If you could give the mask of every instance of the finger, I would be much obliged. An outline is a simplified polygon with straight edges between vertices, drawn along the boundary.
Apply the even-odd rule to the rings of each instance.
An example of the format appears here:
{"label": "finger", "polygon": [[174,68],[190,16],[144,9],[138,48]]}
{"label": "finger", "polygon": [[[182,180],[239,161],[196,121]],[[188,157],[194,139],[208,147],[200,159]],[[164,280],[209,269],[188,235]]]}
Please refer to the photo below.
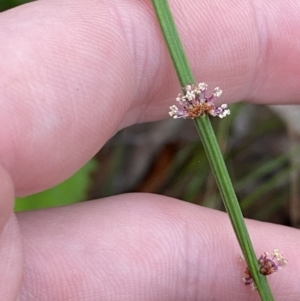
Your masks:
{"label": "finger", "polygon": [[[173,101],[180,89],[150,2],[110,1],[38,1],[0,14],[0,38],[4,46],[0,50],[0,136],[3,142],[0,149],[0,157],[14,179],[17,194],[26,194],[49,187],[69,176],[93,155],[117,129],[135,123],[159,119],[167,116],[168,107]],[[181,1],[173,0],[171,5],[178,28],[197,80],[208,82],[212,88],[218,84],[224,91],[224,102],[244,99],[259,102],[296,102],[299,98],[300,84],[298,80],[300,65],[295,63],[300,57],[299,46],[293,35],[300,30],[299,13],[300,9],[298,1],[287,2],[273,0],[271,5],[262,1],[242,1],[233,4],[229,1],[185,1],[183,7]]]}
{"label": "finger", "polygon": [[[22,287],[22,300],[58,300],[126,300],[130,301],[139,300],[229,300],[259,300],[258,293],[245,286],[242,279],[246,265],[238,260],[238,256],[241,252],[238,246],[227,215],[222,213],[165,197],[145,194],[128,194],[92,202],[88,202],[69,207],[19,214],[19,220],[24,239],[26,259],[24,281]],[[246,221],[258,256],[264,252],[279,248],[289,261],[288,266],[279,273],[270,275],[268,279],[276,300],[298,300],[300,292],[298,282],[298,272],[300,263],[298,254],[300,233],[295,229],[253,221]]]}
{"label": "finger", "polygon": [[21,239],[20,233],[16,219],[13,213],[14,192],[12,182],[6,171],[0,168],[0,214],[0,273],[0,290],[1,300],[17,300],[19,293],[22,276],[23,264],[23,257]]}

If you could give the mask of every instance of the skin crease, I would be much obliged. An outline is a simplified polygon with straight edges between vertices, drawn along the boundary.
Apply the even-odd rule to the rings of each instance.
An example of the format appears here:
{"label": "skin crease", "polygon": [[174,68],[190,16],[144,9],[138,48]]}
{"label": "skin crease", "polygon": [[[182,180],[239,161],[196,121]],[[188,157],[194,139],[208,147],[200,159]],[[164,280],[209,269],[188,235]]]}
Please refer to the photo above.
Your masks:
{"label": "skin crease", "polygon": [[[131,124],[164,119],[180,89],[151,6],[150,1],[45,1],[41,0],[0,14],[0,137],[2,142],[0,146],[0,228],[0,295],[3,300],[39,301],[118,300],[259,300],[258,295],[242,284],[244,265],[236,259],[240,252],[226,214],[165,197],[146,194],[128,194],[67,207],[13,215],[13,196],[28,194],[46,189],[67,178],[95,154],[116,131]],[[300,1],[233,1],[170,1],[178,29],[197,80],[208,82],[210,89],[220,85],[224,92],[221,102],[235,102],[241,99],[257,103],[298,103],[300,94],[300,64],[300,41],[295,38],[300,29]],[[257,254],[279,248],[290,262],[286,269],[268,277],[276,300],[299,300],[300,292],[298,274],[300,263],[298,252],[300,245],[300,231],[285,227],[252,221],[247,221]]]}

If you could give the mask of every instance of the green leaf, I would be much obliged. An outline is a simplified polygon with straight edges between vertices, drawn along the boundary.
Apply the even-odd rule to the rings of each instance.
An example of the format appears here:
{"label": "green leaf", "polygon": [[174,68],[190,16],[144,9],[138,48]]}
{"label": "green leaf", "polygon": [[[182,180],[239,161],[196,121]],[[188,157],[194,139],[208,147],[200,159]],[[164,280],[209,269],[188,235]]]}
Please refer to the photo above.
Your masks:
{"label": "green leaf", "polygon": [[32,0],[1,0],[0,3],[0,12],[2,12],[4,11],[20,5],[30,2],[34,1]]}
{"label": "green leaf", "polygon": [[61,206],[72,204],[77,202],[85,200],[87,196],[87,189],[89,188],[91,180],[90,177],[91,172],[94,171],[97,165],[96,161],[92,159],[81,169],[71,177],[65,181],[58,185],[52,188],[45,191],[22,198],[17,198],[15,202],[15,207],[14,209],[16,212],[21,211],[25,211],[46,208]]}

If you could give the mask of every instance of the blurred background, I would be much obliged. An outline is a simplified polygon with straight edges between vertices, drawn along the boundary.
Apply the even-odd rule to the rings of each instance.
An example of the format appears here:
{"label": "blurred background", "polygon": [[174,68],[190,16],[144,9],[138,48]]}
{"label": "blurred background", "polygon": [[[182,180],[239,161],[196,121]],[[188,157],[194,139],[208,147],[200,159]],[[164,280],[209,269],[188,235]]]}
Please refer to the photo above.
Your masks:
{"label": "blurred background", "polygon": [[[134,126],[120,131],[103,147],[95,157],[73,176],[56,187],[40,193],[16,200],[15,210],[20,211],[59,206],[127,192],[146,192],[162,194],[193,203],[220,210],[224,210],[219,194],[196,130],[191,120],[169,120]],[[300,108],[296,106],[268,106],[245,104],[230,105],[232,114],[220,122],[216,118],[212,121],[243,211],[246,217],[300,228],[300,151]],[[0,0],[0,12],[29,1],[19,0]]]}

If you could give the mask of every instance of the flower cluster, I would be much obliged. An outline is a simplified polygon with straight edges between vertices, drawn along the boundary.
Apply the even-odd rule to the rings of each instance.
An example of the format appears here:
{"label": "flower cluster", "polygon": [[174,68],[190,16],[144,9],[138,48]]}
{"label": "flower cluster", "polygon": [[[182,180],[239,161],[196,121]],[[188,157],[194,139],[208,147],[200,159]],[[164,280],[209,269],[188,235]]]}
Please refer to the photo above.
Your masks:
{"label": "flower cluster", "polygon": [[210,97],[206,97],[206,92],[208,85],[205,83],[199,83],[197,86],[190,84],[184,87],[185,96],[180,94],[176,99],[180,104],[182,108],[178,108],[178,107],[174,105],[170,107],[171,111],[169,113],[170,116],[174,118],[189,118],[194,119],[194,118],[202,116],[203,114],[207,114],[212,116],[222,118],[230,114],[227,104],[223,104],[217,108],[212,100],[216,97],[220,97],[223,91],[218,87],[214,89],[214,93]]}
{"label": "flower cluster", "polygon": [[[260,267],[259,272],[263,275],[267,276],[273,273],[286,266],[287,264],[287,260],[283,258],[284,257],[280,254],[278,249],[275,249],[271,255],[271,257],[266,251],[263,255],[262,254],[258,260],[259,266]],[[243,277],[243,282],[244,280],[245,285],[249,285],[251,286],[253,290],[257,290],[250,271],[248,267],[246,267],[245,271],[246,277]]]}

